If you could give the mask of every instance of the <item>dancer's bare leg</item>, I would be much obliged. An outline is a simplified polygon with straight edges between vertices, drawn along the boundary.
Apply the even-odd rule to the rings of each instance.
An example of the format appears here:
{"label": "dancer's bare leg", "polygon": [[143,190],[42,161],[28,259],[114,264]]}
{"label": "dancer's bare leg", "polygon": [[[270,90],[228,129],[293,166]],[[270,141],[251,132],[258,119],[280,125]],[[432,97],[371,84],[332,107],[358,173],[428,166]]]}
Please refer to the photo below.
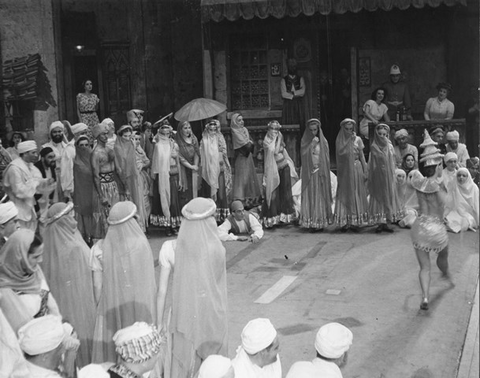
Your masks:
{"label": "dancer's bare leg", "polygon": [[437,263],[438,268],[441,270],[442,274],[443,277],[448,278],[449,276],[448,252],[448,246],[447,246],[438,254],[436,263]]}
{"label": "dancer's bare leg", "polygon": [[430,272],[431,268],[430,259],[429,253],[415,248],[416,255],[420,266],[419,277],[420,284],[422,291],[423,297],[422,302],[421,309],[428,309],[429,292],[430,282]]}

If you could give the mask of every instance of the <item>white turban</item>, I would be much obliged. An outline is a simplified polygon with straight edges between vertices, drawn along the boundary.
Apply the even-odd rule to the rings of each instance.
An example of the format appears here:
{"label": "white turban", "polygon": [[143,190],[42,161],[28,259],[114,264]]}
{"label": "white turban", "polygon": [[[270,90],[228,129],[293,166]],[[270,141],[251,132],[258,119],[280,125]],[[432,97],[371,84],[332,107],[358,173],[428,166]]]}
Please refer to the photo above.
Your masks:
{"label": "white turban", "polygon": [[242,346],[248,354],[255,354],[271,345],[277,336],[277,332],[272,324],[269,319],[263,318],[256,318],[258,319],[251,320],[244,328],[241,335],[242,342]]}
{"label": "white turban", "polygon": [[33,356],[49,352],[57,348],[62,343],[66,336],[66,333],[59,317],[51,315],[47,315],[30,321],[19,329],[18,334],[19,343],[22,350],[29,355]]}
{"label": "white turban", "polygon": [[20,142],[17,146],[17,150],[19,154],[34,150],[37,150],[37,145],[35,141],[29,140],[28,141]]}
{"label": "white turban", "polygon": [[59,128],[61,128],[63,132],[65,127],[61,121],[56,121],[52,123],[49,128],[49,133],[51,133],[54,129]]}
{"label": "white turban", "polygon": [[451,160],[453,159],[458,160],[458,157],[456,153],[452,152],[449,152],[445,154],[444,158],[444,162],[446,163]]}
{"label": "white turban", "polygon": [[89,364],[80,369],[78,374],[78,378],[108,378],[111,376],[107,372],[101,365],[95,364]]}
{"label": "white turban", "polygon": [[315,341],[315,348],[320,355],[324,357],[333,359],[340,358],[349,348],[353,340],[353,334],[348,328],[338,323],[332,322],[334,323],[329,323],[321,327],[317,333]]}
{"label": "white turban", "polygon": [[396,140],[402,137],[408,137],[409,135],[407,131],[408,130],[402,129],[401,129],[397,131],[396,132],[394,136],[395,141]]}
{"label": "white turban", "polygon": [[199,369],[198,378],[223,378],[232,367],[232,364],[230,359],[226,357],[219,355],[209,355],[204,361]]}
{"label": "white turban", "polygon": [[102,120],[101,124],[104,124],[108,126],[111,124],[114,124],[114,121],[110,118],[106,118]]}
{"label": "white turban", "polygon": [[454,130],[455,131],[447,132],[446,136],[446,140],[449,141],[458,141],[459,139],[459,135],[458,131]]}
{"label": "white turban", "polygon": [[18,210],[14,204],[13,202],[9,201],[8,202],[0,204],[0,225],[7,223],[9,221],[18,215]]}
{"label": "white turban", "polygon": [[88,130],[88,126],[86,124],[82,123],[78,123],[71,126],[71,130],[74,135],[84,132],[84,131]]}

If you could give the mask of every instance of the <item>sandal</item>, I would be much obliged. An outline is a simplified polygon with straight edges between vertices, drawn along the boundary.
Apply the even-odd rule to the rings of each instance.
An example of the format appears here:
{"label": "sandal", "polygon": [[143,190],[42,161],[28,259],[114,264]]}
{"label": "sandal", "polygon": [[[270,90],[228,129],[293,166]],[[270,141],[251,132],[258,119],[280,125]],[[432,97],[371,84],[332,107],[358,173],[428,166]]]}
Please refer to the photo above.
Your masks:
{"label": "sandal", "polygon": [[420,309],[423,310],[428,310],[429,308],[428,299],[424,298],[420,306]]}

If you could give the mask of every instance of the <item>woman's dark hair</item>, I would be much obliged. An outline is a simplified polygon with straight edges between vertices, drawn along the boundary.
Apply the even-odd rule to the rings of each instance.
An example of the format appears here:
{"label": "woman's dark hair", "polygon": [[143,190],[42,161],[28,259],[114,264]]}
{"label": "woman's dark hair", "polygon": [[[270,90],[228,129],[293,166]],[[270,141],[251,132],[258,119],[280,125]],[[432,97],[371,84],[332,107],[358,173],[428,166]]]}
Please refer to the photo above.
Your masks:
{"label": "woman's dark hair", "polygon": [[41,235],[37,233],[35,233],[34,238],[31,244],[30,245],[28,252],[28,255],[33,254],[36,248],[43,244],[43,239]]}
{"label": "woman's dark hair", "polygon": [[152,129],[152,125],[151,122],[145,121],[147,122],[144,122],[141,128],[141,131],[144,132],[145,132],[146,129]]}
{"label": "woman's dark hair", "polygon": [[422,172],[425,177],[432,177],[434,175],[437,168],[437,165],[431,165],[423,167],[423,172]]}
{"label": "woman's dark hair", "polygon": [[387,96],[387,90],[383,87],[378,87],[372,92],[371,97],[372,100],[376,100],[376,95],[379,90],[383,90],[384,92],[384,97],[382,101],[382,103],[384,102]]}
{"label": "woman's dark hair", "polygon": [[118,132],[118,134],[120,137],[123,136],[124,133],[128,131],[130,131],[132,134],[133,136],[134,133],[132,128],[130,127],[128,128],[126,128]]}
{"label": "woman's dark hair", "polygon": [[93,86],[93,80],[91,79],[86,79],[82,81],[82,88],[85,89],[85,84],[86,86],[88,80],[89,81],[92,83]]}
{"label": "woman's dark hair", "polygon": [[19,135],[21,139],[21,142],[25,141],[25,139],[24,135],[20,132],[13,132],[12,137],[10,139],[9,143],[9,147],[14,147],[15,145],[14,141],[13,140],[13,139],[15,135]]}
{"label": "woman's dark hair", "polygon": [[93,80],[92,80],[88,78],[87,78],[83,80],[81,84],[81,91],[83,92],[85,89],[86,82],[88,81],[92,82],[92,86],[93,84]]}
{"label": "woman's dark hair", "polygon": [[403,157],[402,161],[403,159],[403,163],[404,161],[405,163],[408,156],[412,156],[414,160],[415,163],[415,157],[412,153],[408,153]]}

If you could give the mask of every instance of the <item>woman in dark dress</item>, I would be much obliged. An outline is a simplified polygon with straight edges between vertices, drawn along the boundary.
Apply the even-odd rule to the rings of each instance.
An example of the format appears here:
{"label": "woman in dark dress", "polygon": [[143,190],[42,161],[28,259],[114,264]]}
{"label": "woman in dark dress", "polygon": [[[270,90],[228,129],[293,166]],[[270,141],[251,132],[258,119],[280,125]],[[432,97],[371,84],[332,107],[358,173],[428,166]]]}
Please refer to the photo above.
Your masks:
{"label": "woman in dark dress", "polygon": [[281,223],[287,224],[292,222],[295,214],[293,205],[291,177],[297,177],[293,162],[286,151],[282,133],[279,131],[281,127],[278,121],[271,121],[268,125],[268,131],[263,142],[263,146],[265,155],[264,174],[265,195],[266,199],[262,206],[262,215],[264,226],[270,228]]}
{"label": "woman in dark dress", "polygon": [[175,137],[175,141],[178,145],[180,166],[179,167],[179,176],[183,183],[183,188],[181,188],[179,194],[180,208],[181,208],[198,195],[198,170],[200,159],[199,143],[196,137],[192,131],[191,124],[187,121],[179,123]]}
{"label": "woman in dark dress", "polygon": [[242,201],[247,208],[251,208],[259,205],[261,201],[261,188],[258,180],[252,155],[254,148],[254,143],[250,138],[248,130],[244,125],[243,117],[236,112],[231,119],[231,127],[233,147],[235,152],[235,158],[233,188],[233,199]]}

